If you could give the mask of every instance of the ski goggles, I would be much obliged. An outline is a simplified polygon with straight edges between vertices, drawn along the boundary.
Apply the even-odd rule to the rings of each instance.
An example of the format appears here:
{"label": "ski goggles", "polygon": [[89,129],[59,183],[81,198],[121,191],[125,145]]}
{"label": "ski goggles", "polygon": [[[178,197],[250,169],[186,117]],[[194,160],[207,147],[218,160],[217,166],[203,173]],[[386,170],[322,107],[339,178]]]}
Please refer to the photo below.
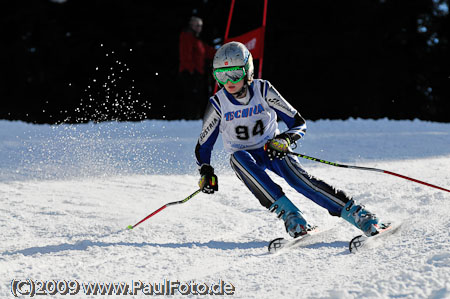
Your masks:
{"label": "ski goggles", "polygon": [[246,75],[245,67],[243,66],[237,66],[233,67],[216,69],[213,73],[215,78],[220,84],[225,85],[228,81],[234,84],[235,84],[242,80]]}

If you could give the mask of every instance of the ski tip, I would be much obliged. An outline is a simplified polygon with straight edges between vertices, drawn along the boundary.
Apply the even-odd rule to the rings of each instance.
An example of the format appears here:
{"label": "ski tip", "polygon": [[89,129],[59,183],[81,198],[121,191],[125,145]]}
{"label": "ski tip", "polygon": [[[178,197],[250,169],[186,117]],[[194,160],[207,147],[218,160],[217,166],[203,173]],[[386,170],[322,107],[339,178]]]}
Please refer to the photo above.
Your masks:
{"label": "ski tip", "polygon": [[284,238],[276,238],[269,243],[268,248],[268,252],[273,254],[282,249],[283,246],[286,241]]}
{"label": "ski tip", "polygon": [[132,230],[134,228],[132,227],[134,226],[131,225],[127,226],[128,231],[129,230]]}
{"label": "ski tip", "polygon": [[368,238],[362,235],[359,235],[355,237],[349,242],[349,248],[350,253],[356,253],[363,245],[363,241],[365,237],[366,239]]}

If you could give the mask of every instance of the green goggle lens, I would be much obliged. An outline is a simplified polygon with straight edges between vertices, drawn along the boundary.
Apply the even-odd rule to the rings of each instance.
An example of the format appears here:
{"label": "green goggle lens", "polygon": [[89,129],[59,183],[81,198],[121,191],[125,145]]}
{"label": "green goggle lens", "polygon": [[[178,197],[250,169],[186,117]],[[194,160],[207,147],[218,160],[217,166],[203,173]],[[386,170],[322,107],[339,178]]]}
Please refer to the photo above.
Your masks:
{"label": "green goggle lens", "polygon": [[220,84],[225,85],[228,81],[233,83],[233,84],[237,83],[243,79],[246,75],[245,68],[240,66],[236,66],[238,67],[223,68],[214,70],[214,76],[215,78]]}

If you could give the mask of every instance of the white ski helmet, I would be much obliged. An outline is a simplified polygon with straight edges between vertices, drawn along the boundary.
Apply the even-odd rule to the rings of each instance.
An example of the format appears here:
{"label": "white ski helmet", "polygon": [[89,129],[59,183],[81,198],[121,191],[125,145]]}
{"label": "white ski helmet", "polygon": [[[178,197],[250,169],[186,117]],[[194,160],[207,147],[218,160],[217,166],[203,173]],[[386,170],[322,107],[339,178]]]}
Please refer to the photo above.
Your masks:
{"label": "white ski helmet", "polygon": [[244,67],[246,74],[246,83],[250,83],[253,79],[254,75],[254,68],[252,55],[245,45],[239,42],[230,42],[221,46],[217,51],[214,57],[213,62],[213,71],[223,68],[238,67]]}

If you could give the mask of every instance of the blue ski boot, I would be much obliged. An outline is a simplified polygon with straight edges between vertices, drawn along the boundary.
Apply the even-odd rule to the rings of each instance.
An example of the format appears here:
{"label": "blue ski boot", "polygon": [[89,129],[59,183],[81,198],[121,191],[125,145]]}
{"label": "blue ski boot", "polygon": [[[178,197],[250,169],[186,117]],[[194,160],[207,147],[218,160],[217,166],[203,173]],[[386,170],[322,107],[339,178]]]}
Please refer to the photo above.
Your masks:
{"label": "blue ski boot", "polygon": [[350,200],[344,207],[341,212],[341,217],[359,229],[363,231],[366,236],[369,237],[378,234],[379,223],[379,219],[377,218],[375,214],[371,213],[364,208],[364,206],[355,204],[354,200]]}
{"label": "blue ski boot", "polygon": [[307,234],[307,231],[311,229],[311,227],[306,221],[303,217],[301,212],[286,196],[282,196],[270,206],[269,210],[272,212],[276,212],[278,218],[282,218],[284,221],[286,230],[292,238],[296,238],[303,235]]}

